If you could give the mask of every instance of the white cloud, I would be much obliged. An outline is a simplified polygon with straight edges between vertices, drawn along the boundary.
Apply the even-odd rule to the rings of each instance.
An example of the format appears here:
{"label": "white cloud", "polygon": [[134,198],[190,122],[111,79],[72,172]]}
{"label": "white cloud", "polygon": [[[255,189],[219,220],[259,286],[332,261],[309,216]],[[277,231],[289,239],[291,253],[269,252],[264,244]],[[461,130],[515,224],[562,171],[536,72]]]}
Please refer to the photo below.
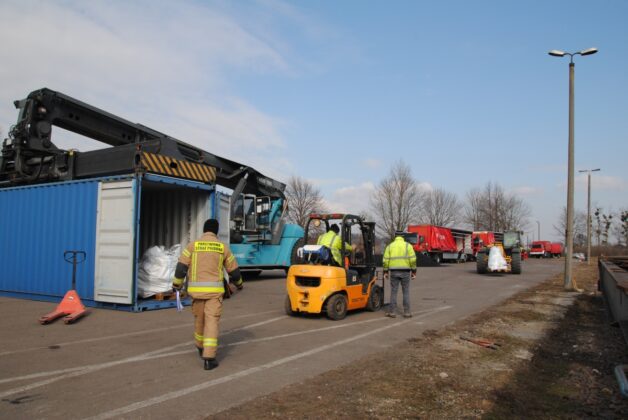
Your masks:
{"label": "white cloud", "polygon": [[367,168],[370,169],[376,169],[380,168],[383,164],[381,160],[373,158],[367,158],[362,161],[363,165]]}
{"label": "white cloud", "polygon": [[71,89],[83,99],[86,95],[99,98],[114,97],[123,102],[137,103],[137,97],[144,97],[147,105],[153,103],[150,99],[159,99],[166,103],[175,92],[184,95],[219,86],[221,71],[230,66],[261,67],[285,69],[286,65],[280,54],[247,32],[235,22],[204,7],[196,6],[191,3],[161,5],[158,9],[149,2],[108,3],[98,2],[63,3],[53,2],[8,2],[3,5],[0,14],[0,36],[13,41],[4,44],[1,54],[3,62],[13,64],[0,67],[0,78],[12,81],[11,86],[26,84],[29,89],[41,87],[42,83]]}
{"label": "white cloud", "polygon": [[[346,186],[337,189],[326,195],[324,202],[327,208],[331,212],[348,213],[359,214],[364,212],[369,214],[370,198],[376,189],[376,185],[372,182],[364,182],[359,184]],[[418,185],[421,190],[430,192],[433,188],[431,184],[427,182],[423,182]]]}
{"label": "white cloud", "polygon": [[345,184],[346,184],[352,181],[351,180],[347,178],[311,178],[307,180],[309,181],[314,185],[320,188],[321,187],[338,185]]}
{"label": "white cloud", "polygon": [[434,188],[429,182],[421,182],[418,184],[418,188],[423,191],[425,192],[429,192],[435,189]]}
{"label": "white cloud", "polygon": [[357,214],[368,211],[369,205],[369,200],[371,195],[375,189],[375,185],[370,182],[365,182],[358,185],[343,187],[336,190],[331,194],[330,198],[325,200],[325,203],[330,211],[333,212],[350,213]]}
{"label": "white cloud", "polygon": [[[257,108],[244,98],[232,96],[228,82],[230,72],[271,73],[288,76],[294,73],[286,44],[253,30],[254,15],[241,20],[213,4],[182,1],[176,3],[151,1],[119,2],[91,1],[43,2],[9,0],[0,3],[0,39],[6,40],[0,49],[0,80],[4,81],[0,95],[0,124],[5,134],[18,116],[12,102],[43,86],[59,91],[134,122],[138,122],[215,154],[253,165],[264,173],[290,173],[282,128],[288,123]],[[82,141],[77,145],[75,136],[65,133],[52,140],[63,148],[95,149],[105,145]],[[257,3],[252,14],[273,15],[273,8]],[[272,19],[291,19],[288,12]],[[272,3],[275,8],[282,3]]]}
{"label": "white cloud", "polygon": [[[591,177],[591,188],[597,190],[611,190],[622,191],[628,188],[628,182],[622,178],[618,177],[594,173]],[[576,176],[575,181],[576,188],[582,191],[586,191],[588,187],[588,178],[587,174],[581,174]]]}
{"label": "white cloud", "polygon": [[519,186],[521,187],[516,187],[512,189],[512,192],[517,195],[522,195],[526,196],[540,194],[544,191],[542,190],[544,189],[530,186]]}
{"label": "white cloud", "polygon": [[625,190],[628,186],[628,182],[622,178],[611,176],[602,175],[592,176],[592,188],[602,189],[617,190]]}

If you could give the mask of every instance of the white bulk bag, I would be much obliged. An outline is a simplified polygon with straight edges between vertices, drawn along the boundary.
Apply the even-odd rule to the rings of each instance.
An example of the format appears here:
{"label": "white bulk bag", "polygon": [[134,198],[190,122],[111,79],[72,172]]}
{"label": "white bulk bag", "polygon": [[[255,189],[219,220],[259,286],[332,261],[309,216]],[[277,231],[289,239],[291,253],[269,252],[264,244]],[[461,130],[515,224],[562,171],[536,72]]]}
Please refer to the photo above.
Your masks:
{"label": "white bulk bag", "polygon": [[143,299],[157,294],[172,291],[172,281],[179,256],[181,252],[181,245],[176,245],[167,250],[162,246],[153,246],[146,251],[140,261],[138,272],[138,293]]}
{"label": "white bulk bag", "polygon": [[508,265],[505,259],[502,254],[501,250],[495,246],[490,248],[488,260],[488,267],[490,271],[507,270]]}

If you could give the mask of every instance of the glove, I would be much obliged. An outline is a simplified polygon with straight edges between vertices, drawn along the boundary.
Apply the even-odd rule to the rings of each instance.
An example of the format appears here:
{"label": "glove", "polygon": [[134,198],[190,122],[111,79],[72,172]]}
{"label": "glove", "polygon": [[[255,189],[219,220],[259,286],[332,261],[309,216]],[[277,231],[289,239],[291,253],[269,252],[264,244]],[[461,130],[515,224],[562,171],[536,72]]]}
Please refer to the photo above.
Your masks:
{"label": "glove", "polygon": [[184,283],[184,279],[180,279],[176,277],[173,280],[172,285],[173,289],[179,291],[183,288]]}

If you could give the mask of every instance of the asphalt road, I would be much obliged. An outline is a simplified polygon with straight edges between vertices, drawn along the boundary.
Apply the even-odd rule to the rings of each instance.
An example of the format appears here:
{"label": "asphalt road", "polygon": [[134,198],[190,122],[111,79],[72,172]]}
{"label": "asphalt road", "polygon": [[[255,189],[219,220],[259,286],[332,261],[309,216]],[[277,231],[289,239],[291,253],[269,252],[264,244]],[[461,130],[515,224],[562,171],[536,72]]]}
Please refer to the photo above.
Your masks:
{"label": "asphalt road", "polygon": [[58,322],[44,326],[37,324],[38,317],[54,309],[55,304],[5,298],[0,298],[0,323],[2,334],[0,345],[0,418],[15,419],[106,418],[200,418],[280,389],[355,360],[370,353],[379,352],[421,334],[425,329],[437,329],[499,302],[519,291],[537,284],[562,270],[563,260],[531,260],[524,262],[523,275],[477,275],[474,263],[420,268],[411,288],[413,318],[386,318],[383,312],[354,311],[341,321],[332,321],[320,316],[290,317],[284,314],[285,280],[281,271],[267,272],[258,279],[248,281],[243,292],[225,303],[221,326],[219,355],[220,367],[212,371],[205,371],[193,345],[193,317],[188,307],[181,314],[172,309],[135,313],[93,309],[89,315],[72,326]]}

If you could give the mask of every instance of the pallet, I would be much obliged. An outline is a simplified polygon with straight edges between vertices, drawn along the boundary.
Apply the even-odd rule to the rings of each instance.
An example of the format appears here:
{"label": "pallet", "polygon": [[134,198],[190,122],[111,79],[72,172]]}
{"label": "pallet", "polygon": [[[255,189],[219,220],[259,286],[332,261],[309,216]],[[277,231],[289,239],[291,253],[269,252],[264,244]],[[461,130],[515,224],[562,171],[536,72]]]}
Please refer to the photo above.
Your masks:
{"label": "pallet", "polygon": [[[172,291],[168,291],[170,292],[164,292],[158,293],[154,295],[154,299],[160,301],[172,300],[176,300],[176,293]],[[187,297],[187,293],[185,292],[181,292],[180,295],[181,299]]]}

